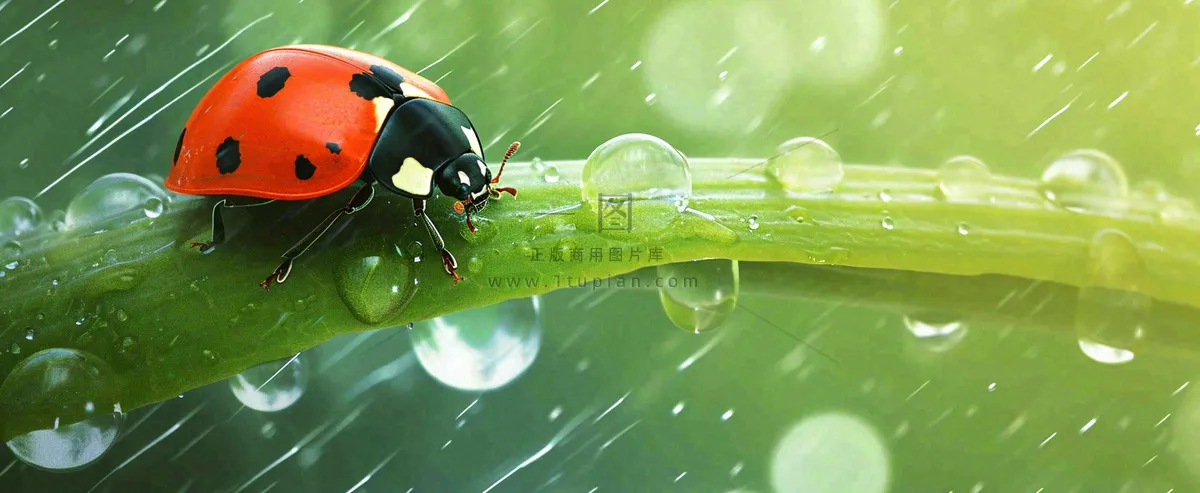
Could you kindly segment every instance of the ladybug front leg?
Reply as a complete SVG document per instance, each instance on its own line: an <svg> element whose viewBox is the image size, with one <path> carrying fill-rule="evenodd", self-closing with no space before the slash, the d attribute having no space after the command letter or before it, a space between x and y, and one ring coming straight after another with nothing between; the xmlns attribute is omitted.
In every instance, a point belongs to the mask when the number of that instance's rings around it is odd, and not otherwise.
<svg viewBox="0 0 1200 493"><path fill-rule="evenodd" d="M241 204L231 204L228 199L220 199L214 206L212 210L211 235L211 241L205 242L200 242L192 241L190 247L199 247L201 252L206 253L225 241L225 232L221 210L227 208L238 208L251 207L268 204L274 202L274 199L263 200L256 202Z"/></svg>
<svg viewBox="0 0 1200 493"><path fill-rule="evenodd" d="M463 278L457 274L457 263L455 258L445 247L444 241L436 227L425 212L425 199L413 199L414 203L414 214L422 219L427 231L433 242L435 247L439 252L446 272L452 276L455 284Z"/></svg>
<svg viewBox="0 0 1200 493"><path fill-rule="evenodd" d="M260 286L269 292L273 283L281 284L286 281L292 269L294 260L306 252L341 216L353 214L365 208L372 200L374 196L374 186L367 184L358 190L348 203L330 214L323 221L292 247L282 255L283 260L270 276L260 283Z"/></svg>

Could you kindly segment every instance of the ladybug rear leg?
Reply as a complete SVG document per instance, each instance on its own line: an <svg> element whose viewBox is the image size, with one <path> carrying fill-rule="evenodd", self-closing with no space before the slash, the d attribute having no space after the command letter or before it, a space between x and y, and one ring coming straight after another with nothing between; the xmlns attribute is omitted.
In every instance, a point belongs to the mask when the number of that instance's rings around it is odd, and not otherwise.
<svg viewBox="0 0 1200 493"><path fill-rule="evenodd" d="M261 282L260 286L269 292L273 283L283 284L290 274L295 259L299 257L315 244L318 239L331 228L334 223L344 215L353 214L363 209L373 200L375 192L374 188L370 183L360 188L347 204L329 214L326 218L298 242L282 255L283 260L271 275Z"/></svg>
<svg viewBox="0 0 1200 493"><path fill-rule="evenodd" d="M414 199L414 213L423 220L426 229L434 244L434 246L440 253L446 272L453 277L455 284L463 278L457 274L457 263L455 258L446 248L443 240L439 232L428 216L425 212L425 199Z"/></svg>
<svg viewBox="0 0 1200 493"><path fill-rule="evenodd" d="M200 242L192 241L190 247L199 247L201 252L207 253L215 247L225 241L225 232L221 210L225 208L241 208L259 206L275 202L275 199L270 199L242 204L231 204L228 199L220 199L214 206L212 210L211 237L211 241L205 242Z"/></svg>

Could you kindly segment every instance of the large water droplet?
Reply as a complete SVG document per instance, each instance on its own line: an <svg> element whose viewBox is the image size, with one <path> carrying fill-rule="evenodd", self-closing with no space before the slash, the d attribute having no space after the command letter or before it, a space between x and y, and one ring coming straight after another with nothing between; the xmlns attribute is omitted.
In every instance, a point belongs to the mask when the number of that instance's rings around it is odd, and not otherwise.
<svg viewBox="0 0 1200 493"><path fill-rule="evenodd" d="M766 173L778 180L783 187L789 190L809 192L827 191L835 189L841 182L844 176L843 164L840 155L824 141L811 137L799 137L787 141L779 146L780 155L766 162Z"/></svg>
<svg viewBox="0 0 1200 493"><path fill-rule="evenodd" d="M954 201L962 201L979 200L987 196L991 180L989 168L983 161L972 156L963 155L953 157L946 161L938 170L938 190L944 198Z"/></svg>
<svg viewBox="0 0 1200 493"><path fill-rule="evenodd" d="M916 338L920 345L933 352L945 352L958 345L967 335L967 325L958 317L947 314L933 313L922 313L904 316L903 321L908 331Z"/></svg>
<svg viewBox="0 0 1200 493"><path fill-rule="evenodd" d="M166 193L157 185L149 180L137 175L126 173L114 173L99 178L72 199L66 211L65 223L68 228L75 229L101 224L135 210L145 212L147 204L152 198L164 203L168 200Z"/></svg>
<svg viewBox="0 0 1200 493"><path fill-rule="evenodd" d="M11 439L6 443L16 456L26 463L45 470L61 471L81 468L100 458L113 444L123 422L115 396L119 395L118 383L111 369L99 358L77 350L56 348L37 352L19 363L11 372L0 387L0 404L9 414L10 422L32 423L40 429Z"/></svg>
<svg viewBox="0 0 1200 493"><path fill-rule="evenodd" d="M1089 254L1089 284L1080 289L1074 322L1081 350L1089 357L1103 363L1116 364L1130 362L1142 345L1146 336L1145 318L1151 302L1149 297L1137 291L1144 279L1145 267L1138 250L1127 235L1117 230L1107 229L1099 232L1093 238Z"/></svg>
<svg viewBox="0 0 1200 493"><path fill-rule="evenodd" d="M1097 150L1085 149L1071 152L1055 160L1046 170L1041 177L1042 191L1047 198L1063 208L1077 212L1094 212L1107 213L1118 212L1127 207L1129 194L1127 179L1122 168L1114 158Z"/></svg>
<svg viewBox="0 0 1200 493"><path fill-rule="evenodd" d="M0 201L0 238L12 238L33 230L40 226L43 220L42 210L32 201L23 197L10 197Z"/></svg>
<svg viewBox="0 0 1200 493"><path fill-rule="evenodd" d="M288 408L301 398L307 387L309 370L304 356L300 355L293 358L287 358L255 366L236 375L228 380L230 388L237 399L248 408L264 412L274 412Z"/></svg>
<svg viewBox="0 0 1200 493"><path fill-rule="evenodd" d="M739 291L738 261L725 259L708 259L661 265L656 268L664 286L659 289L660 300L668 317L676 326L688 331L698 333L715 329L725 322L736 307Z"/></svg>
<svg viewBox="0 0 1200 493"><path fill-rule="evenodd" d="M407 304L416 290L412 263L402 257L396 249L385 242L359 241L341 253L334 272L336 288L342 300L356 317L365 323L378 323L397 312Z"/></svg>
<svg viewBox="0 0 1200 493"><path fill-rule="evenodd" d="M601 215L601 221L607 225L611 220L619 223L603 229L623 230L627 224L635 228L659 229L667 225L678 212L686 208L692 193L692 181L690 167L684 155L660 138L644 134L626 134L614 138L600 145L589 155L582 172L581 194L583 199L593 210Z"/></svg>
<svg viewBox="0 0 1200 493"><path fill-rule="evenodd" d="M415 352L421 365L433 378L450 387L470 391L484 391L499 388L515 380L531 366L539 351L541 339L541 330L539 298L534 297L512 300L492 305L445 315L416 324L409 332Z"/></svg>

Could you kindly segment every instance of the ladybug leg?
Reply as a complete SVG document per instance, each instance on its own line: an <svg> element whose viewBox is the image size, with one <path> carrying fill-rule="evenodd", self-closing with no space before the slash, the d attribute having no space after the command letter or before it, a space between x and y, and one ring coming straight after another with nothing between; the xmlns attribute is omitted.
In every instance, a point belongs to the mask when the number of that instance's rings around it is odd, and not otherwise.
<svg viewBox="0 0 1200 493"><path fill-rule="evenodd" d="M325 219L293 246L282 255L283 260L270 276L260 283L260 286L269 292L273 283L283 284L290 274L295 259L303 254L326 232L331 228L334 223L344 215L354 214L367 206L372 200L375 194L374 187L368 184L359 189L346 205L332 212Z"/></svg>
<svg viewBox="0 0 1200 493"><path fill-rule="evenodd" d="M425 212L425 199L413 199L414 203L414 211L415 215L421 218L429 235L433 242L435 247L439 252L446 272L452 276L455 284L463 278L457 274L457 263L455 258L446 248L441 235L431 220Z"/></svg>
<svg viewBox="0 0 1200 493"><path fill-rule="evenodd" d="M215 247L225 241L225 232L221 210L227 208L240 208L251 207L268 204L276 201L272 199L243 204L231 204L228 199L220 199L214 206L212 210L211 241L205 242L200 242L192 241L190 247L199 247L201 252L207 253Z"/></svg>

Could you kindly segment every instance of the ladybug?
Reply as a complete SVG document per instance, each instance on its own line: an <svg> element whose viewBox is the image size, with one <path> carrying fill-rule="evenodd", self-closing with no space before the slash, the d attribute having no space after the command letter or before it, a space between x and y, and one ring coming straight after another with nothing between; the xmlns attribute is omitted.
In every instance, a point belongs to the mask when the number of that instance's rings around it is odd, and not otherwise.
<svg viewBox="0 0 1200 493"><path fill-rule="evenodd" d="M212 241L191 243L206 253L225 240L221 209L259 205L280 200L304 200L331 194L361 181L362 185L348 204L334 211L282 256L283 261L260 285L269 292L272 284L286 282L295 260L341 217L358 212L374 198L376 184L389 192L413 199L415 215L421 219L442 259L445 270L458 284L457 263L425 211L425 201L437 192L456 199L454 210L464 215L471 231L477 231L469 216L486 208L489 198L499 198L503 191L516 197L516 189L496 187L505 164L519 146L515 141L508 149L494 178L487 165L476 130L465 113L452 105L446 93L433 82L380 57L340 47L317 45L291 45L264 50L242 61L217 81L194 109L179 136L165 186L176 193L220 197L212 209Z"/></svg>

